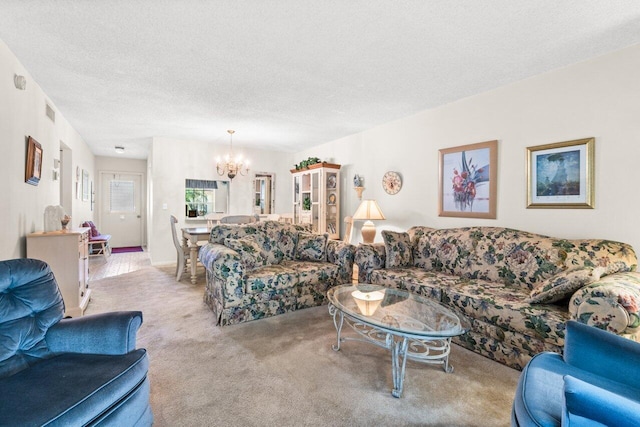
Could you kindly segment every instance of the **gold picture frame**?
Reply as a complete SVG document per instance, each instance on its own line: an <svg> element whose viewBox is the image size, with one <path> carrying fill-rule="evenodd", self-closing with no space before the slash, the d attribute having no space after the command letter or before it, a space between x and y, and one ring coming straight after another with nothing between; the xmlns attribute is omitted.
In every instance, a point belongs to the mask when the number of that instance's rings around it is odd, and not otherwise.
<svg viewBox="0 0 640 427"><path fill-rule="evenodd" d="M25 182L31 185L37 186L41 178L42 163L43 157L43 150L41 144L29 135L27 142L27 153L25 171Z"/></svg>
<svg viewBox="0 0 640 427"><path fill-rule="evenodd" d="M586 138L537 146L527 147L527 208L568 209L593 209L595 205L594 185L595 179L595 137Z"/></svg>
<svg viewBox="0 0 640 427"><path fill-rule="evenodd" d="M497 215L497 152L498 140L489 141L444 149L439 150L439 216L494 219Z"/></svg>

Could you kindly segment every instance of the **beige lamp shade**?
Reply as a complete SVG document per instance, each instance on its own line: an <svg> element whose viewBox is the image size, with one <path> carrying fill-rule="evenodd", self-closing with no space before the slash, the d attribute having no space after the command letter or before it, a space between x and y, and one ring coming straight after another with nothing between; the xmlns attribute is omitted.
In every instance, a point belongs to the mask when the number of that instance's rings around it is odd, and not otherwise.
<svg viewBox="0 0 640 427"><path fill-rule="evenodd" d="M385 220L384 216L375 200L363 200L353 216L353 220L365 220L361 230L362 238L364 243L373 243L376 231L375 226L371 220Z"/></svg>
<svg viewBox="0 0 640 427"><path fill-rule="evenodd" d="M376 201L368 199L370 200L363 200L353 216L353 220L386 220L378 205Z"/></svg>

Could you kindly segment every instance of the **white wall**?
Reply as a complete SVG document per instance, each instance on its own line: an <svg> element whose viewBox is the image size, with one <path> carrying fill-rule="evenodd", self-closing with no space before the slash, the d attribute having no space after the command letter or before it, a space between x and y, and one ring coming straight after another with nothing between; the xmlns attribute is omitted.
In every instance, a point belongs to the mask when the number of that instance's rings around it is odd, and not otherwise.
<svg viewBox="0 0 640 427"><path fill-rule="evenodd" d="M148 245L153 265L175 262L176 255L172 240L169 219L171 214L178 218L178 228L204 226L206 222L185 221L184 198L185 178L215 180L227 178L217 175L215 161L217 156L223 157L228 151L228 145L203 142L178 140L155 137L153 141L149 161L150 205ZM291 175L289 171L293 164L290 153L285 153L250 149L236 148L237 153L250 159L251 170L248 176L236 176L230 186L230 214L249 214L253 212L252 199L252 187L253 171L276 173L276 213L291 212Z"/></svg>
<svg viewBox="0 0 640 427"><path fill-rule="evenodd" d="M93 155L78 133L73 129L6 45L0 40L0 147L2 154L2 168L0 168L0 193L2 197L2 209L0 209L0 259L18 258L26 256L26 235L31 232L42 231L44 227L44 210L47 205L60 205L60 192L59 181L53 179L54 159L59 159L60 141L64 142L72 151L72 167L73 175L68 183L68 191L73 191L72 212L68 212L72 217L71 224L76 226L83 221L93 219L89 201L83 201L75 198L76 168L88 170L91 180L95 180ZM36 139L43 147L42 176L38 186L33 186L25 183L26 139L29 135ZM22 91L15 88L13 80L14 74L23 75L27 78L26 90ZM45 114L45 103L49 103L56 113L54 124Z"/></svg>
<svg viewBox="0 0 640 427"><path fill-rule="evenodd" d="M388 220L377 222L378 229L405 229L413 225L425 225L441 228L475 225L511 227L566 238L604 238L628 242L640 252L640 201L638 164L640 158L640 44L629 48L436 108L295 154L295 160L310 156L331 157L343 165L343 215L354 212L358 204L351 180L355 172L364 175L366 189L363 197L376 199ZM595 209L526 209L526 147L576 139L595 136L596 163ZM495 139L499 140L498 183L497 220L438 217L438 149ZM389 170L399 171L403 177L403 188L396 196L386 195L381 186L382 175Z"/></svg>

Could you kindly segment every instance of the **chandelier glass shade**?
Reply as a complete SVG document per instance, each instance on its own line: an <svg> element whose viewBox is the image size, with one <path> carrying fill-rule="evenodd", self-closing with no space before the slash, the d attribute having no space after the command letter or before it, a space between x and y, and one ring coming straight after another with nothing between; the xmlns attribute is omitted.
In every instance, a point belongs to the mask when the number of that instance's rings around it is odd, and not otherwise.
<svg viewBox="0 0 640 427"><path fill-rule="evenodd" d="M216 165L217 171L219 175L227 175L230 180L231 180L239 174L245 176L249 170L249 161L243 160L241 155L234 156L233 149L233 138L234 130L227 130L230 136L230 152L225 157L225 162L221 161L220 156L216 160L217 164Z"/></svg>

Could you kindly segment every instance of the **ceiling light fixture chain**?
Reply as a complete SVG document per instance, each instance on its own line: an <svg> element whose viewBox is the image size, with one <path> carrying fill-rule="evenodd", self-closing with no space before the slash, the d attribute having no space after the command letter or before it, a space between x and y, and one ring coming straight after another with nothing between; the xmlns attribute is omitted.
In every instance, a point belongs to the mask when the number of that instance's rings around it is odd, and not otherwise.
<svg viewBox="0 0 640 427"><path fill-rule="evenodd" d="M234 130L227 130L230 136L230 152L225 158L225 163L222 163L219 156L216 160L216 166L218 174L222 176L226 174L230 180L231 180L239 174L245 176L249 171L249 162L247 161L243 164L242 156L234 157L233 150L233 138Z"/></svg>

